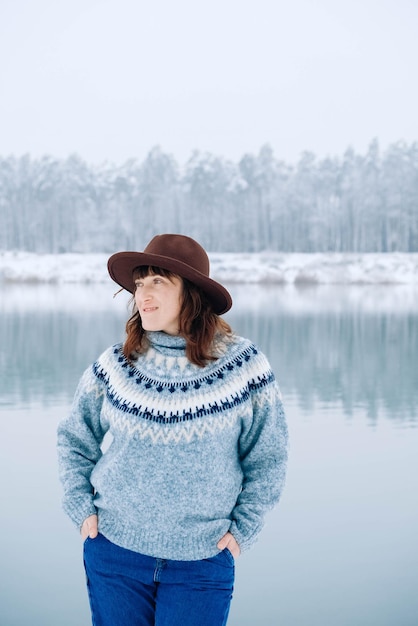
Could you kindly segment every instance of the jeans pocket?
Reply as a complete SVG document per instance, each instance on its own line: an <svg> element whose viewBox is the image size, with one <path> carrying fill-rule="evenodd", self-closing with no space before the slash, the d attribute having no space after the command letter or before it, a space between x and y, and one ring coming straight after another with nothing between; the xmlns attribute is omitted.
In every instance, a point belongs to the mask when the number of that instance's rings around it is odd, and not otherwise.
<svg viewBox="0 0 418 626"><path fill-rule="evenodd" d="M235 558L229 549L227 547L222 551L228 559L231 564L234 565L235 565Z"/></svg>

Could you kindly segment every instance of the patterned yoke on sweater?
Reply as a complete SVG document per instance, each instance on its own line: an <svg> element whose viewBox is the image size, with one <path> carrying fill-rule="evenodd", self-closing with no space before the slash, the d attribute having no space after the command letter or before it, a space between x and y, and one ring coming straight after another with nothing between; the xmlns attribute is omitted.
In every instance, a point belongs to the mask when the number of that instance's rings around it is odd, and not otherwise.
<svg viewBox="0 0 418 626"><path fill-rule="evenodd" d="M243 551L251 546L263 526L265 515L278 501L284 484L287 458L287 428L279 388L266 357L249 340L236 336L220 338L216 343L217 360L209 362L203 369L186 358L185 339L160 332L148 332L149 349L131 362L124 357L121 343L106 350L81 378L70 414L60 425L58 431L58 447L60 474L64 489L64 509L78 527L91 514L98 514L100 531L111 541L130 550L166 559L194 560L211 557L218 552L216 544L227 531L231 531Z"/></svg>

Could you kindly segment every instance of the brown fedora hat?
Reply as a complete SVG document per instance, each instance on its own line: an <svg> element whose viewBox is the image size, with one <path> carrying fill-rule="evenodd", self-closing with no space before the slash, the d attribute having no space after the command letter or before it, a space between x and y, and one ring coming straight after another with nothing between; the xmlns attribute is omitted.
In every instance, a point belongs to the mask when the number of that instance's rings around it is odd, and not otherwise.
<svg viewBox="0 0 418 626"><path fill-rule="evenodd" d="M200 287L207 296L215 312L220 315L228 311L232 305L232 300L228 291L220 284L210 278L209 273L210 268L208 255L200 244L190 237L177 234L162 234L154 237L142 252L135 252L131 251L119 252L111 256L108 261L108 270L112 279L123 288L132 293L134 292L133 273L134 269L140 266L156 266L170 271Z"/></svg>

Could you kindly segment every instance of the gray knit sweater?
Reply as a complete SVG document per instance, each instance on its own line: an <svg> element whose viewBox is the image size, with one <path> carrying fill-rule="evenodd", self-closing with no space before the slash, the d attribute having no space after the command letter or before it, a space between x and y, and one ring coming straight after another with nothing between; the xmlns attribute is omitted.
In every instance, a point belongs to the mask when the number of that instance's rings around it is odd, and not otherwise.
<svg viewBox="0 0 418 626"><path fill-rule="evenodd" d="M100 532L117 545L145 554L166 559L193 560L210 557L218 553L217 542L228 530L232 533L243 551L253 543L262 527L265 514L279 499L284 482L287 456L287 429L278 387L266 357L248 340L235 336L219 339L215 347L219 358L202 368L191 363L185 356L185 339L160 332L149 332L150 348L132 364L123 357L121 344L108 348L82 376L75 396L71 413L58 427L58 448L60 475L64 490L64 508L78 528L90 514L98 514Z"/></svg>

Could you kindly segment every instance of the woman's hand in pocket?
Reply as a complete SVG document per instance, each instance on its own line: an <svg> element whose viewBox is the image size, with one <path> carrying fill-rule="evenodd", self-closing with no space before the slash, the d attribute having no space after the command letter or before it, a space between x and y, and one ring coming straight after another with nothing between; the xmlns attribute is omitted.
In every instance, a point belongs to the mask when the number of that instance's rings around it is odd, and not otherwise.
<svg viewBox="0 0 418 626"><path fill-rule="evenodd" d="M228 531L220 540L217 545L219 550L224 550L226 547L230 551L234 559L238 558L240 554L240 549L239 545L233 535Z"/></svg>
<svg viewBox="0 0 418 626"><path fill-rule="evenodd" d="M85 519L81 527L81 534L83 541L88 537L94 539L98 534L98 519L97 515L91 515Z"/></svg>

